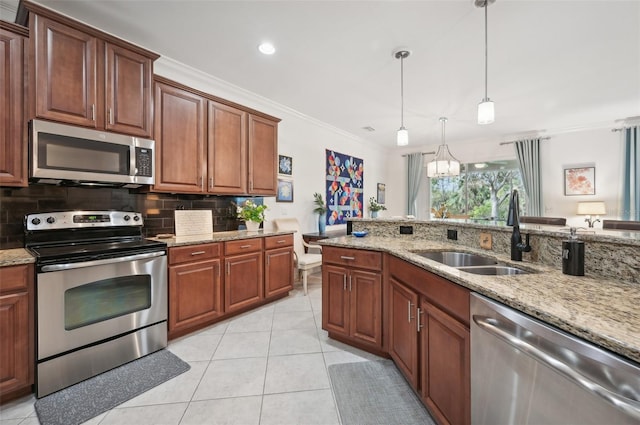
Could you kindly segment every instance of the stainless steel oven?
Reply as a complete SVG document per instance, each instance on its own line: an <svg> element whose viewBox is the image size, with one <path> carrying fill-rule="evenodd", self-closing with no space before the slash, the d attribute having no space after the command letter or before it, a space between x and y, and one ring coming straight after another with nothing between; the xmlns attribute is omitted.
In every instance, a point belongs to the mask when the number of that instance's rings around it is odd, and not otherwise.
<svg viewBox="0 0 640 425"><path fill-rule="evenodd" d="M26 224L26 247L36 255L37 369L37 397L43 396L160 349L167 346L167 275L166 244L141 238L142 218L138 213L111 211L77 211L27 215Z"/></svg>

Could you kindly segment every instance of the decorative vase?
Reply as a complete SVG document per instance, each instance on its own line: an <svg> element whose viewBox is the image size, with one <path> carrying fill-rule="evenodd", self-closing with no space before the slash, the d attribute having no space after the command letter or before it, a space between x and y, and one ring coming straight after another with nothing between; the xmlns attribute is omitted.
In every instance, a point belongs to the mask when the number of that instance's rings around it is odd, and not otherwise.
<svg viewBox="0 0 640 425"><path fill-rule="evenodd" d="M371 211L370 214L371 218L377 218L378 214L378 211Z"/></svg>
<svg viewBox="0 0 640 425"><path fill-rule="evenodd" d="M245 223L248 231L257 231L259 230L260 222L258 222L247 220Z"/></svg>
<svg viewBox="0 0 640 425"><path fill-rule="evenodd" d="M324 214L319 214L318 219L318 224L319 234L324 234L326 229L326 213L322 213Z"/></svg>

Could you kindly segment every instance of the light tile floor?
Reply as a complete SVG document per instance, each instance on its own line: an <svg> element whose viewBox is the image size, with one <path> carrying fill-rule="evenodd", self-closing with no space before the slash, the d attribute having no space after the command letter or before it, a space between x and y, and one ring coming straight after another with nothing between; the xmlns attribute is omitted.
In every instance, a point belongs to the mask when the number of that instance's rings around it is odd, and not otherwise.
<svg viewBox="0 0 640 425"><path fill-rule="evenodd" d="M326 368L332 364L374 360L378 357L330 339L321 328L321 273L310 276L308 296L304 296L299 283L288 297L179 339L170 341L168 349L192 366L189 371L87 422L91 425L130 424L243 424L277 425L298 424L339 424L339 419ZM39 425L34 408L35 397L29 396L0 407L0 425Z"/></svg>

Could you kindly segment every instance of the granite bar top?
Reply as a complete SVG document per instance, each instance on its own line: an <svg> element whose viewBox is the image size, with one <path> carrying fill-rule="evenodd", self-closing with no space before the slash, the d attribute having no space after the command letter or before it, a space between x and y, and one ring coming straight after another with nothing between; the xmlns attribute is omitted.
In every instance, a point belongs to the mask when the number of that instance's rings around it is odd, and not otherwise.
<svg viewBox="0 0 640 425"><path fill-rule="evenodd" d="M35 259L28 251L22 248L17 248L13 249L8 249L0 250L0 267L17 265L24 264L34 263Z"/></svg>
<svg viewBox="0 0 640 425"><path fill-rule="evenodd" d="M261 237L282 235L295 233L292 231L284 231L262 230L256 231L239 230L235 231L214 232L212 233L184 236L180 236L170 235L170 237L151 237L150 239L161 241L167 244L168 247L186 246L189 245L238 240Z"/></svg>
<svg viewBox="0 0 640 425"><path fill-rule="evenodd" d="M579 277L562 274L561 270L531 262L515 262L506 257L498 256L494 253L441 242L435 242L423 239L415 239L369 236L361 238L347 236L339 238L325 239L317 242L323 245L380 251L389 253L408 262L541 320L559 328L635 361L640 363L640 285L586 276ZM421 250L450 250L470 252L492 257L503 263L528 270L530 274L495 276L473 275L425 258L413 252Z"/></svg>

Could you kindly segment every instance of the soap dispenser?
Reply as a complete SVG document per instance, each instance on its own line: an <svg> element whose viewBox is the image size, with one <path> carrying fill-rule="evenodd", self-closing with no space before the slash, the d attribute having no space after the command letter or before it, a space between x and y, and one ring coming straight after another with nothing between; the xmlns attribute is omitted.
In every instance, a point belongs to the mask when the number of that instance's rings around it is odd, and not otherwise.
<svg viewBox="0 0 640 425"><path fill-rule="evenodd" d="M564 274L579 276L584 276L584 263L585 245L583 241L577 240L576 232L576 228L570 227L570 239L562 241L562 270Z"/></svg>

